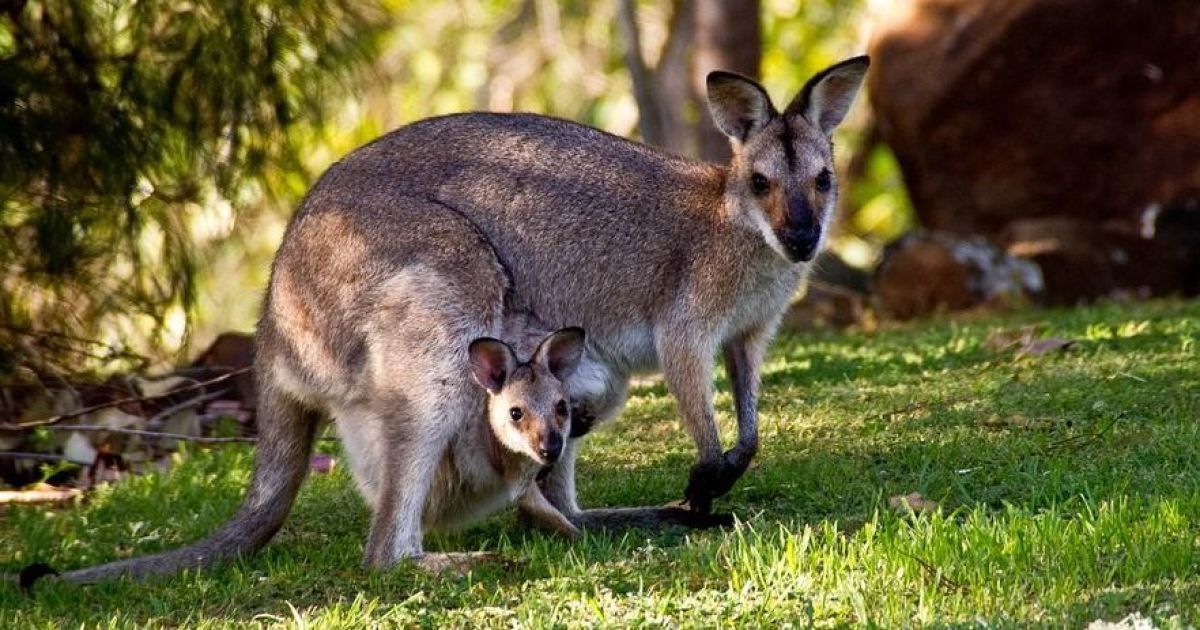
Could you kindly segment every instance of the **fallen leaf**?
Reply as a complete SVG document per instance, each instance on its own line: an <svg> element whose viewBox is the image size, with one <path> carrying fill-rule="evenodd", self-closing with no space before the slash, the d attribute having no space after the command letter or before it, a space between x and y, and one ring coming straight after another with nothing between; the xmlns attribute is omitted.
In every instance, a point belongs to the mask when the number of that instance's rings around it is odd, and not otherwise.
<svg viewBox="0 0 1200 630"><path fill-rule="evenodd" d="M919 514L926 514L938 512L940 508L937 502L926 498L918 492L914 492L907 495L901 495L893 496L888 499L888 506L903 513L911 512Z"/></svg>
<svg viewBox="0 0 1200 630"><path fill-rule="evenodd" d="M995 352L1015 351L1015 358L1019 359L1028 356L1038 356L1055 351L1065 350L1075 345L1077 341L1056 337L1040 338L1039 325L1031 324L1017 330L997 331L990 333L983 343L984 347Z"/></svg>
<svg viewBox="0 0 1200 630"><path fill-rule="evenodd" d="M1039 356L1053 351L1066 350L1075 345L1076 341L1053 337L1051 338L1035 340L1029 342L1024 345L1017 351L1016 356L1019 359L1026 356Z"/></svg>
<svg viewBox="0 0 1200 630"><path fill-rule="evenodd" d="M1025 345L1033 341L1038 336L1038 327L1035 323L1016 330L1008 330L994 331L988 335L983 344L985 348L997 352L1005 351L1011 348Z"/></svg>

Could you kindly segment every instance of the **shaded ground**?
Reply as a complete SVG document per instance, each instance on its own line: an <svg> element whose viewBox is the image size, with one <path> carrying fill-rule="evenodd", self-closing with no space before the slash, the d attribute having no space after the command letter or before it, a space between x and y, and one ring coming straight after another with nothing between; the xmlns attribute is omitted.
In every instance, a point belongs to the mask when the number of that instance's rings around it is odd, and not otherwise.
<svg viewBox="0 0 1200 630"><path fill-rule="evenodd" d="M1159 302L922 325L871 334L788 337L776 344L765 374L762 454L742 482L720 505L743 519L738 529L694 534L588 536L577 545L518 531L510 513L463 533L431 540L433 549L497 549L515 562L459 579L427 576L409 568L369 575L358 566L368 516L343 470L310 480L288 525L262 555L237 565L148 585L110 584L86 589L46 584L33 602L0 585L0 627L133 624L227 626L255 621L265 624L481 626L670 625L698 626L796 623L1083 625L1094 618L1118 619L1135 610L1164 624L1200 622L1200 302ZM251 453L244 445L188 454L173 471L94 492L86 503L72 509L14 508L0 514L0 573L40 559L65 569L178 545L207 533L234 509L248 476ZM679 498L692 452L661 384L637 388L624 417L589 439L580 473L585 505L659 503ZM1042 322L1044 335L1077 341L1069 351L1020 358L986 347L988 334ZM915 516L888 508L888 498L913 492L940 504L940 512ZM730 399L724 380L718 400L727 438L731 436Z"/></svg>

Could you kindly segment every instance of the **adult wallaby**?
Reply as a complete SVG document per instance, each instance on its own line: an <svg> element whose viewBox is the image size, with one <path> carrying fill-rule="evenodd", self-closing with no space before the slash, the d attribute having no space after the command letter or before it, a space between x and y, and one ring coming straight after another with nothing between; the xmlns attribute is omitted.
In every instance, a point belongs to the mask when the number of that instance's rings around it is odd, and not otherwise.
<svg viewBox="0 0 1200 630"><path fill-rule="evenodd" d="M382 567L422 554L422 515L441 460L465 422L484 413L485 398L466 370L468 341L483 336L502 337L506 321L517 315L546 330L579 325L589 332L582 366L564 383L582 426L613 417L622 407L630 373L661 368L699 452L684 494L689 507L700 515L741 476L758 448L757 405L760 365L777 323L825 238L837 195L830 135L848 111L868 68L865 56L831 66L809 80L781 114L753 80L723 71L708 75L708 103L715 122L733 144L733 157L727 167L694 162L575 123L540 116L472 113L418 121L358 149L330 168L313 187L289 224L276 259L256 340L259 440L254 478L240 512L213 536L171 557L180 567L250 552L264 544L282 524L307 470L307 459L321 412L332 414L376 505L365 554L368 565ZM578 440L571 440L541 485L547 499L577 526L679 521L679 509L580 510L576 502L574 468ZM722 354L732 382L738 425L737 445L723 454L714 417L712 375L716 353Z"/></svg>

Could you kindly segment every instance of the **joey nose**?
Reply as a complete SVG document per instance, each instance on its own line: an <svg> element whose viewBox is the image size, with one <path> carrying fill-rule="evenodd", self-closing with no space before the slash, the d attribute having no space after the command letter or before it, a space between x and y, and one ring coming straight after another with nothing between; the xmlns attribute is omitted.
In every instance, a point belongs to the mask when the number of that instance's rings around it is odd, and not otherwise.
<svg viewBox="0 0 1200 630"><path fill-rule="evenodd" d="M546 462L551 463L557 460L561 454L563 446L563 440L561 434L554 433L545 437L538 448L538 453Z"/></svg>

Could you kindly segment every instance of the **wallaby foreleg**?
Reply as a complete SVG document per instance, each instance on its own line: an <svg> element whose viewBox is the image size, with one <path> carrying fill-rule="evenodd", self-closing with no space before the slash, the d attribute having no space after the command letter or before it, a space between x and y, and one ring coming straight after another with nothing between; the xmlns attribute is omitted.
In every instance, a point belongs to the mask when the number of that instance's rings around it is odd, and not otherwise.
<svg viewBox="0 0 1200 630"><path fill-rule="evenodd" d="M757 410L761 368L766 346L770 336L767 328L751 330L726 343L724 350L724 360L733 393L738 426L737 445L722 456L728 468L727 474L734 475L734 480L740 477L750 464L758 449L758 425Z"/></svg>
<svg viewBox="0 0 1200 630"><path fill-rule="evenodd" d="M533 482L526 488L519 500L519 506L523 515L532 521L533 525L556 532L571 540L577 539L580 535L579 529L546 499L536 482Z"/></svg>
<svg viewBox="0 0 1200 630"><path fill-rule="evenodd" d="M684 494L688 507L703 514L710 513L713 499L727 493L742 473L722 453L713 402L713 358L715 347L692 335L665 334L659 337L659 355L667 386L676 399L686 427L696 445L698 456Z"/></svg>

